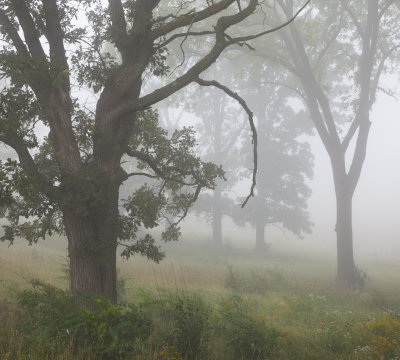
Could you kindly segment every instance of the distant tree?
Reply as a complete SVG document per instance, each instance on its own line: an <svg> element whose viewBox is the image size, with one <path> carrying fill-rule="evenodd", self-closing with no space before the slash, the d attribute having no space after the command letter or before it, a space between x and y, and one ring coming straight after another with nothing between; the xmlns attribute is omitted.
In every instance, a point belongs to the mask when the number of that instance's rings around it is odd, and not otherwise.
<svg viewBox="0 0 400 360"><path fill-rule="evenodd" d="M268 72L259 73L263 65L258 56L246 55L252 59L248 64L243 64L241 57L236 53L219 62L218 67L214 67L209 76L230 84L230 88L240 88L236 80L240 74L246 78L246 89L241 89L241 93L246 99L257 120L258 146L258 169L255 199L249 202L243 210L239 205L238 199L233 199L230 190L238 181L248 176L251 160L250 144L246 129L234 120L241 116L241 111L227 98L215 91L206 92L200 95L201 100L195 112L201 120L198 132L200 144L206 152L206 158L224 167L228 181L218 184L215 189L202 195L195 209L205 215L206 219L212 223L214 244L220 246L222 242L222 215L230 217L240 226L250 223L256 227L256 251L266 250L264 232L266 225L277 225L299 236L310 231L311 226L307 210L307 201L311 192L306 182L312 175L312 156L309 145L298 138L304 134L312 134L305 111L295 112L289 103L293 95L288 89L283 89L271 84L279 74L279 70L269 67Z"/></svg>
<svg viewBox="0 0 400 360"><path fill-rule="evenodd" d="M96 293L116 302L116 255L118 241L136 240L132 244L126 243L125 256L140 252L157 261L160 254L151 237L135 238L138 226L153 227L165 211L185 214L202 188L214 188L215 179L222 176L222 171L215 165L203 162L192 154L193 138L189 130L178 131L169 138L157 125L157 115L150 107L195 81L200 81L198 76L215 62L226 48L242 41L226 31L254 13L260 4L257 0L171 1L161 7L161 0L109 0L106 9L103 1L72 0L68 1L46 0L38 1L0 0L0 75L8 78L8 85L0 94L0 141L14 149L19 160L0 162L1 198L9 223L2 238L11 242L17 237L25 237L31 242L54 232L67 232L72 293ZM175 41L191 41L206 35L211 45L199 58L190 58L190 67L184 71L170 72L167 65L168 45ZM119 215L119 187L132 175L159 179L161 186L157 189L146 186L137 190L124 204L126 214ZM168 83L146 93L144 83L147 77L170 75ZM88 110L80 92L72 84L94 93L97 104ZM120 165L124 154L136 161L138 170L128 174ZM38 121L49 130L48 137L39 143L34 131ZM164 235L164 239L175 239L180 231L173 225ZM76 19L86 17L88 27L80 27ZM205 20L214 16L213 27L203 26ZM165 189L173 192L173 199L165 197ZM115 47L115 52L104 51L106 46ZM270 30L250 37L255 37L274 30Z"/></svg>
<svg viewBox="0 0 400 360"><path fill-rule="evenodd" d="M255 198L243 209L233 208L233 218L237 224L242 225L249 223L256 227L256 251L262 252L267 250L265 239L265 226L270 225L275 225L287 230L300 237L304 234L311 232L311 225L307 208L307 201L312 193L306 181L312 177L313 169L313 157L310 146L300 137L305 134L310 134L310 128L305 122L307 113L303 110L294 111L290 104L291 94L287 89L266 83L258 89L253 89L251 95L247 95L257 121L257 130L259 143L258 152L258 172ZM269 76L274 72L270 68Z"/></svg>
<svg viewBox="0 0 400 360"><path fill-rule="evenodd" d="M391 93L380 86L380 79L384 73L391 72L400 46L398 34L400 29L398 1L390 0L348 0L332 1L313 1L305 17L299 22L277 32L270 42L265 42L262 50L259 46L259 56L263 56L268 61L280 64L292 73L296 82L283 80L284 86L290 86L303 100L309 111L317 132L330 158L336 195L337 213L336 229L337 237L337 281L352 288L355 284L355 268L353 252L352 200L366 156L367 144L371 125L370 112L379 90ZM294 8L297 2L292 0L276 0L267 16L270 25L291 17Z"/></svg>
<svg viewBox="0 0 400 360"><path fill-rule="evenodd" d="M243 166L240 157L240 150L243 140L243 135L248 136L246 121L246 113L241 109L239 104L218 89L210 88L203 89L196 87L194 91L193 99L198 99L187 106L197 116L199 120L195 127L200 148L202 152L202 158L222 166L225 172L225 179L217 181L215 188L202 194L194 210L201 214L212 226L212 238L214 246L221 247L223 234L222 223L223 216L230 216L233 206L239 205L237 200L232 199L231 189L244 176L244 172L240 170ZM235 76L227 60L223 60L207 71L206 76L225 82L231 79ZM231 80L230 88L238 86L237 81L233 84Z"/></svg>

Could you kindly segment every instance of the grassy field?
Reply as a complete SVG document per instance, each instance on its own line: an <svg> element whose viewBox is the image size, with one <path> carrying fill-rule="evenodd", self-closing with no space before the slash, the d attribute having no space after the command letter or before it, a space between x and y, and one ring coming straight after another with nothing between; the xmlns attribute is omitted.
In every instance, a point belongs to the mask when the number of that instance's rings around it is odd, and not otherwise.
<svg viewBox="0 0 400 360"><path fill-rule="evenodd" d="M302 359L306 360L341 359L400 359L400 285L398 281L400 265L394 262L378 262L372 258L359 261L362 270L360 279L366 283L353 292L339 287L334 282L335 260L329 253L317 252L291 243L273 247L270 254L255 254L250 250L240 250L231 246L217 251L203 244L178 243L166 246L167 257L159 266L141 258L119 262L119 290L122 302L135 304L140 312L127 312L140 322L143 315L152 323L146 335L139 329L135 340L138 344L127 353L115 352L112 346L101 352L92 347L93 353L76 351L76 344L61 342L57 334L50 351L40 340L28 341L31 334L28 330L18 330L28 311L52 311L43 306L33 308L33 299L51 293L52 289L34 293L28 292L25 298L25 308L19 309L16 303L24 289L31 289L32 278L62 289L67 289L68 283L66 269L67 261L64 241L60 239L37 247L28 247L21 243L9 248L0 243L0 319L4 325L0 332L0 359L155 359ZM87 319L91 319L92 343L98 341L105 346L107 330L98 331L102 321L113 331L108 319L119 312L110 305L104 306L101 311L86 315L85 330L87 334ZM39 326L50 339L51 317L46 326L39 325L43 318L42 314L32 326ZM45 303L56 308L61 303ZM125 332L117 332L122 340ZM95 316L100 316L101 320L94 321ZM65 296L55 293L54 298Z"/></svg>

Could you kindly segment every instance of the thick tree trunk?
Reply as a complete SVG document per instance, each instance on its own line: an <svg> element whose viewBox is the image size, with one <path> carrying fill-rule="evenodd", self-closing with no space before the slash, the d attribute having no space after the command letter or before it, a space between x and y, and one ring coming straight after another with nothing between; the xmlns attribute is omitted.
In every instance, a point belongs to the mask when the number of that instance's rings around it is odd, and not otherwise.
<svg viewBox="0 0 400 360"><path fill-rule="evenodd" d="M345 191L347 190L336 187L337 215L336 229L337 239L337 279L338 283L347 287L355 287L355 266L353 254L353 245L352 222L352 196Z"/></svg>
<svg viewBox="0 0 400 360"><path fill-rule="evenodd" d="M115 189L104 196L105 199L101 206L97 206L93 208L87 213L80 213L73 209L68 209L64 210L64 219L68 241L68 248L70 263L70 272L71 290L74 295L79 295L97 294L103 296L113 302L117 302L116 277L117 224L118 220L118 189Z"/></svg>
<svg viewBox="0 0 400 360"><path fill-rule="evenodd" d="M222 245L222 194L221 189L218 185L214 190L213 195L213 216L212 220L213 238L213 245L216 247L221 247Z"/></svg>

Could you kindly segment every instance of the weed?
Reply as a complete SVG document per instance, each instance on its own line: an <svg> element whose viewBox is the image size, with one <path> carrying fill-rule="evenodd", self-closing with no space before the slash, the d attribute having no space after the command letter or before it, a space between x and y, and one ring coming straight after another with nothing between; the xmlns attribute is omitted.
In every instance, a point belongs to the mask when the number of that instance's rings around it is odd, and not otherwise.
<svg viewBox="0 0 400 360"><path fill-rule="evenodd" d="M84 299L87 305L79 308L75 306L74 297L67 292L42 283L38 281L33 281L33 290L25 290L18 296L18 309L16 313L17 318L15 330L23 335L26 340L23 350L27 352L32 348L40 348L44 354L51 354L55 352L60 352L62 347L68 346L71 351L77 352L84 348L89 352L97 355L99 359L113 359L136 350L137 343L146 339L150 334L150 321L143 314L139 308L133 305L118 306L101 297Z"/></svg>
<svg viewBox="0 0 400 360"><path fill-rule="evenodd" d="M278 339L281 335L279 331L272 327L268 326L265 318L253 315L248 305L240 295L235 295L230 298L222 302L220 312L221 316L220 325L225 335L225 340L226 346L232 353L232 358L237 359L263 359L272 354L276 348L278 343Z"/></svg>

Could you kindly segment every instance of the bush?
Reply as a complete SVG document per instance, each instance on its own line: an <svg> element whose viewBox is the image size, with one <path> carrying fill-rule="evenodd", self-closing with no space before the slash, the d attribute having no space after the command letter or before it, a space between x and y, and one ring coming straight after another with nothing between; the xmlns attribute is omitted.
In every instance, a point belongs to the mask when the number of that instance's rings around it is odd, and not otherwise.
<svg viewBox="0 0 400 360"><path fill-rule="evenodd" d="M271 355L278 345L278 340L281 335L279 331L268 326L265 319L261 317L252 316L249 305L245 303L242 297L238 296L234 296L221 304L221 325L225 338L226 347L232 351L232 358L237 359L264 359Z"/></svg>
<svg viewBox="0 0 400 360"><path fill-rule="evenodd" d="M85 348L88 353L97 354L97 359L114 359L135 351L139 343L149 337L151 329L151 322L145 317L140 309L134 305L124 306L118 306L101 297L84 299L87 305L79 308L75 306L75 300L73 296L67 292L34 280L32 290L26 290L19 295L16 330L23 334L27 341L26 345L27 349L40 347L46 353L51 354L68 344L72 351L81 351Z"/></svg>
<svg viewBox="0 0 400 360"><path fill-rule="evenodd" d="M154 326L153 341L153 345L162 349L161 354L163 359L171 354L178 359L181 358L189 360L194 359L208 359L209 354L208 349L210 329L209 318L211 312L209 308L202 298L196 294L180 293L165 293L160 295L159 300L150 299L146 304L146 310L152 317Z"/></svg>
<svg viewBox="0 0 400 360"><path fill-rule="evenodd" d="M184 359L196 359L207 358L208 348L208 341L209 329L208 320L210 312L203 300L198 296L193 295L189 296L182 296L177 298L174 304L175 332L174 333L176 350L182 355Z"/></svg>

